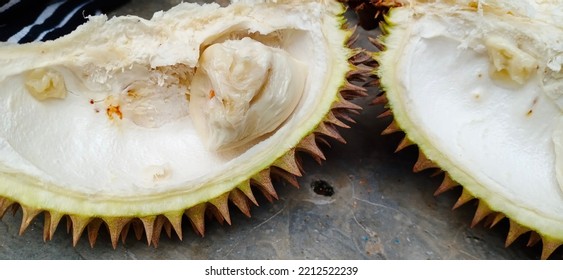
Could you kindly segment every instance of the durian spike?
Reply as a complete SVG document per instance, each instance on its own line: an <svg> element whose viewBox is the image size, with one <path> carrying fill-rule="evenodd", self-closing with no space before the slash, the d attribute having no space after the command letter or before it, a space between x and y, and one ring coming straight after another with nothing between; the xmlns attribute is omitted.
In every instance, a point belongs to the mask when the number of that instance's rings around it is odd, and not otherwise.
<svg viewBox="0 0 563 280"><path fill-rule="evenodd" d="M179 239L183 241L182 224L182 219L185 211L181 210L182 211L170 212L164 214L164 216L169 220L170 224L176 233Z"/></svg>
<svg viewBox="0 0 563 280"><path fill-rule="evenodd" d="M166 218L164 216L160 215L158 215L154 221L153 230L151 233L152 235L152 243L154 247L154 248L158 248L158 246L162 230L163 227L165 222L166 222Z"/></svg>
<svg viewBox="0 0 563 280"><path fill-rule="evenodd" d="M71 226L72 226L73 246L76 246L85 228L93 218L89 217L85 217L77 215L69 215L70 219L72 223Z"/></svg>
<svg viewBox="0 0 563 280"><path fill-rule="evenodd" d="M415 144L411 141L405 136L400 142L394 152L397 153L410 146L414 145Z"/></svg>
<svg viewBox="0 0 563 280"><path fill-rule="evenodd" d="M372 104L377 105L387 105L389 103L387 98L385 94L382 94L378 96L372 101Z"/></svg>
<svg viewBox="0 0 563 280"><path fill-rule="evenodd" d="M484 218L493 213L493 212L489 207L484 201L480 200L478 203L478 207L477 208L473 219L471 225L471 227L473 227L483 220Z"/></svg>
<svg viewBox="0 0 563 280"><path fill-rule="evenodd" d="M203 237L205 232L205 214L207 206L206 203L201 203L190 208L185 211L186 217L187 215L189 219L192 226L196 232L198 234Z"/></svg>
<svg viewBox="0 0 563 280"><path fill-rule="evenodd" d="M137 220L133 220L131 221L125 225L120 235L121 237L122 244L126 245L126 240L129 233L130 228L131 228L134 221L136 221ZM136 240L140 240L140 237L139 239ZM142 234L141 237L142 239Z"/></svg>
<svg viewBox="0 0 563 280"><path fill-rule="evenodd" d="M388 127L384 129L381 133L381 135L386 135L391 134L393 133L402 131L395 120L393 120L388 126Z"/></svg>
<svg viewBox="0 0 563 280"><path fill-rule="evenodd" d="M332 125L322 122L316 127L315 132L328 136L344 144L346 144L346 143L345 139L341 136L337 129L335 129Z"/></svg>
<svg viewBox="0 0 563 280"><path fill-rule="evenodd" d="M542 240L541 236L537 233L533 231L532 231L529 238L527 245L529 247L531 247L537 244L538 242Z"/></svg>
<svg viewBox="0 0 563 280"><path fill-rule="evenodd" d="M121 233L126 224L130 222L132 218L114 217L107 217L102 219L105 223L109 232L113 248L116 249L118 244Z"/></svg>
<svg viewBox="0 0 563 280"><path fill-rule="evenodd" d="M297 188L301 187L300 186L296 176L281 169L277 168L272 168L271 170L272 174L284 180L293 186Z"/></svg>
<svg viewBox="0 0 563 280"><path fill-rule="evenodd" d="M490 224L489 228L491 228L498 224L499 222L505 218L507 217L502 213L498 212L500 213L496 213L496 214L492 220L491 224Z"/></svg>
<svg viewBox="0 0 563 280"><path fill-rule="evenodd" d="M5 213L12 204L15 202L7 198L1 197L0 198L0 220L4 215Z"/></svg>
<svg viewBox="0 0 563 280"><path fill-rule="evenodd" d="M367 89L361 86L355 85L347 81L346 81L344 85L342 86L340 90L340 94L345 98L350 97L350 98L357 97L365 97L369 94L367 94Z"/></svg>
<svg viewBox="0 0 563 280"><path fill-rule="evenodd" d="M340 119L342 119L351 123L356 123L356 121L351 117L350 117L348 113L340 111L341 110L333 110L334 116Z"/></svg>
<svg viewBox="0 0 563 280"><path fill-rule="evenodd" d="M99 232L100 226L101 226L103 222L100 218L96 218L94 219L88 223L87 228L88 238L91 248L94 248Z"/></svg>
<svg viewBox="0 0 563 280"><path fill-rule="evenodd" d="M393 116L393 114L391 110L389 109L386 110L382 113L377 116L376 118L382 118L389 117Z"/></svg>
<svg viewBox="0 0 563 280"><path fill-rule="evenodd" d="M250 182L250 180L246 180L237 187L239 191L240 190L254 205L258 206L258 204L253 194Z"/></svg>
<svg viewBox="0 0 563 280"><path fill-rule="evenodd" d="M365 87L373 87L380 88L380 80L375 78L373 79L372 79L363 85ZM374 103L372 102L373 105L375 105L378 103Z"/></svg>
<svg viewBox="0 0 563 280"><path fill-rule="evenodd" d="M173 238L172 237L172 227L171 223L167 220L166 219L163 225L163 229L164 227L165 232L169 239Z"/></svg>
<svg viewBox="0 0 563 280"><path fill-rule="evenodd" d="M371 44L375 46L378 50L382 51L386 49L386 48L384 44L381 40L377 38L373 38L368 36L369 37L367 37Z"/></svg>
<svg viewBox="0 0 563 280"><path fill-rule="evenodd" d="M530 231L531 230L527 228L520 225L512 220L509 219L510 227L509 225L509 230L505 243L505 247L507 247L511 245L515 240L523 234L526 233Z"/></svg>
<svg viewBox="0 0 563 280"><path fill-rule="evenodd" d="M229 192L227 192L209 201L209 203L213 205L218 211L227 223L227 224L231 225L231 221L229 211L228 202Z"/></svg>
<svg viewBox="0 0 563 280"><path fill-rule="evenodd" d="M60 221L62 219L63 215L62 213L54 211L44 211L44 241L52 240L52 239Z"/></svg>
<svg viewBox="0 0 563 280"><path fill-rule="evenodd" d="M273 186L271 179L270 169L265 169L252 177L251 181L252 180L263 193L267 194L266 197L271 203L272 200L267 198L269 198L274 197L277 201L278 197L277 194Z"/></svg>
<svg viewBox="0 0 563 280"><path fill-rule="evenodd" d="M148 217L143 217L139 218L144 228L147 240L147 245L151 246L153 234L155 221L156 221L156 216L146 216Z"/></svg>
<svg viewBox="0 0 563 280"><path fill-rule="evenodd" d="M333 110L343 109L352 110L360 110L363 108L347 100L342 97L340 97L337 102L336 100L332 105Z"/></svg>
<svg viewBox="0 0 563 280"><path fill-rule="evenodd" d="M562 245L562 243L558 241L556 241L546 237L542 237L542 251L541 258L542 260L546 260L558 247Z"/></svg>
<svg viewBox="0 0 563 280"><path fill-rule="evenodd" d="M33 220L37 215L43 211L43 210L25 206L22 206L22 210L23 212L22 216L22 220L19 232L19 235L22 235Z"/></svg>
<svg viewBox="0 0 563 280"><path fill-rule="evenodd" d="M351 127L344 123L336 117L333 113L334 112L329 112L325 117L324 121L332 124L342 128L349 128Z"/></svg>
<svg viewBox="0 0 563 280"><path fill-rule="evenodd" d="M307 152L309 154L320 164L322 160L326 159L323 153L318 146L316 142L316 138L314 134L310 134L310 135L306 137L297 145L296 149Z"/></svg>
<svg viewBox="0 0 563 280"><path fill-rule="evenodd" d="M434 193L434 196L437 196L457 186L459 186L459 183L456 182L452 179L451 178L448 173L445 173L442 183L440 185Z"/></svg>
<svg viewBox="0 0 563 280"><path fill-rule="evenodd" d="M248 217L250 217L250 208L249 206L247 197L241 191L237 189L233 189L230 193L229 195L229 199L234 205L238 207L243 214Z"/></svg>
<svg viewBox="0 0 563 280"><path fill-rule="evenodd" d="M352 55L348 60L351 64L356 65L362 64L372 59L371 55L367 52L363 51L359 51L361 52L357 52Z"/></svg>
<svg viewBox="0 0 563 280"><path fill-rule="evenodd" d="M296 160L295 151L295 149L291 149L285 154L280 158L275 161L272 165L288 172L297 176L302 176L302 174L298 164Z"/></svg>
<svg viewBox="0 0 563 280"><path fill-rule="evenodd" d="M453 209L457 209L458 208L464 204L476 198L465 189L464 190L463 188L462 193L453 207Z"/></svg>
<svg viewBox="0 0 563 280"><path fill-rule="evenodd" d="M426 157L426 156L423 152L419 150L419 153L417 161L414 165L413 168L413 172L417 173L424 170L432 168L438 168L440 167Z"/></svg>
<svg viewBox="0 0 563 280"><path fill-rule="evenodd" d="M133 229L135 236L135 237L137 240L141 240L143 236L144 228L143 223L139 220L141 219L136 219L132 221L131 225Z"/></svg>

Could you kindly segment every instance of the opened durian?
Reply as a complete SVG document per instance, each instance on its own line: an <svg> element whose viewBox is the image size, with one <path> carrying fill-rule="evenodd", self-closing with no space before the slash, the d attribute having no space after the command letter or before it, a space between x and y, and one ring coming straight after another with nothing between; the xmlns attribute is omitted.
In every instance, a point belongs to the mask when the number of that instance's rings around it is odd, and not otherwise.
<svg viewBox="0 0 563 280"><path fill-rule="evenodd" d="M249 216L249 202L256 204L252 189L258 189L270 200L277 197L270 175L277 175L294 183L301 170L294 152L303 150L319 160L324 158L316 143L316 136L326 136L341 139L335 127L347 127L340 119L351 120L347 114L360 108L346 99L365 94L365 89L351 84L348 80L361 79L366 68L355 67L367 58L359 50L350 49L352 31L344 29L343 7L335 1L288 1L240 1L223 8L216 4L201 5L184 3L166 12L157 12L150 21L133 16L117 17L96 16L70 34L54 41L18 45L0 44L0 218L8 209L23 209L22 232L39 213L45 214L44 239L51 239L60 221L66 219L72 228L74 244L86 229L92 247L102 224L108 228L113 245L132 228L139 239L144 231L148 242L156 245L162 229L182 235L182 220L185 215L199 234L203 235L205 213L230 224L229 203L234 204Z"/></svg>
<svg viewBox="0 0 563 280"><path fill-rule="evenodd" d="M415 171L436 167L446 170L446 177L437 194L459 184L463 186L463 192L455 207L475 198L480 199L473 225L484 219L493 225L506 216L510 219L510 229L506 244L510 244L521 234L531 231L529 246L542 240L543 246L542 258L547 258L563 241L563 6L563 1L517 0L504 1L496 0L471 1L467 0L396 1L398 7L391 10L383 27L385 34L376 45L381 44L385 50L376 56L380 65L377 73L385 93L376 100L388 104L395 120L383 133L402 130L407 134L399 149L414 143L418 146L421 152Z"/></svg>

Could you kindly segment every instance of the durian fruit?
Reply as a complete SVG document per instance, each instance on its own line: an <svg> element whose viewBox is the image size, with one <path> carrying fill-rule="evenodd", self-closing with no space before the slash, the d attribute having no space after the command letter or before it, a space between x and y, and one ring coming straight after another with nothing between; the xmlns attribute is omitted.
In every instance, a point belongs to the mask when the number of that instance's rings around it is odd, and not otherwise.
<svg viewBox="0 0 563 280"><path fill-rule="evenodd" d="M295 185L302 171L296 153L305 151L319 161L325 158L317 143L328 137L344 141L336 129L361 108L348 100L365 94L365 89L349 82L362 79L371 69L360 65L370 57L358 49L351 49L353 30L346 29L342 5L333 0L305 1L280 0L276 1L238 1L225 7L214 4L202 5L183 3L165 12L157 12L150 21L133 16L111 18L96 16L70 34L54 41L18 45L0 44L0 217L8 210L23 209L22 233L37 215L44 213L44 239L51 239L60 222L66 220L75 245L84 231L93 247L100 228L107 227L114 247L132 229L139 240L145 235L148 243L156 246L162 230L170 235L173 230L182 239L182 221L189 221L197 233L203 235L206 215L230 224L229 205L235 205L249 217L250 204L257 204L253 190L260 190L269 201L277 197L270 176L277 176Z"/></svg>
<svg viewBox="0 0 563 280"><path fill-rule="evenodd" d="M397 150L413 144L419 145L420 156L414 167L415 171L438 167L445 172L445 179L435 194L441 193L457 185L463 186L463 191L454 208L476 198L478 205L472 226L484 220L491 227L505 217L510 219L510 228L506 242L507 246L524 233L530 232L528 246L541 242L543 246L542 258L547 258L563 241L563 5L563 1L515 0L506 1L496 0L471 1L467 0L441 0L423 1L399 1L401 6L390 10L382 29L385 34L374 43L385 50L375 56L380 65L377 71L384 93L376 99L376 103L386 103L390 109L381 116L393 116L393 121L383 134L401 131L406 133Z"/></svg>

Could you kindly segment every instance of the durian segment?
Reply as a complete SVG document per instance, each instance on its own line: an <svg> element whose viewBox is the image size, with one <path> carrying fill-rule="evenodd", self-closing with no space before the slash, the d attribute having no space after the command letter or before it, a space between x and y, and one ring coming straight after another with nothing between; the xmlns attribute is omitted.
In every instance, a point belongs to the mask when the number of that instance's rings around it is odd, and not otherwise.
<svg viewBox="0 0 563 280"><path fill-rule="evenodd" d="M73 228L77 239L91 221L90 217L150 217L165 213L176 213L225 195L235 188L245 185L293 150L303 138L321 126L332 135L339 136L331 126L322 123L333 106L350 106L339 94L340 87L346 84L346 73L353 69L347 59L356 53L346 45L350 32L342 29L343 6L335 1L242 1L229 6L182 4L166 12L156 13L150 21L132 16L108 19L104 16L93 17L73 33L55 41L20 45L1 45L0 50L0 111L2 115L0 130L0 196L30 208L71 215L77 221ZM252 85L256 82L299 91L288 93L290 101L279 101L282 121L267 115L273 112L262 112L268 127L253 135L258 137L226 151L209 150L206 141L196 131L190 106L193 80L197 78L202 54L218 45L254 40L289 59L274 63L280 72L263 75L266 81L249 79ZM40 100L30 95L25 85L27 74L38 69L47 69L61 75L67 93L65 98ZM257 99L258 110L270 110ZM288 78L292 80L288 86L277 83ZM244 138L236 136L229 140L235 143ZM348 95L358 90L348 86Z"/></svg>
<svg viewBox="0 0 563 280"><path fill-rule="evenodd" d="M448 182L438 190L443 191L458 183L462 185L467 195L460 203L474 197L485 203L490 211L502 213L514 223L539 233L547 245L563 241L563 195L561 175L561 119L563 115L561 93L561 62L559 58L563 50L563 1L462 1L437 1L402 1L403 7L393 9L388 16L386 30L388 34L383 39L387 50L378 55L380 66L378 72L397 126L406 132L409 141L417 144L427 159L448 172Z"/></svg>

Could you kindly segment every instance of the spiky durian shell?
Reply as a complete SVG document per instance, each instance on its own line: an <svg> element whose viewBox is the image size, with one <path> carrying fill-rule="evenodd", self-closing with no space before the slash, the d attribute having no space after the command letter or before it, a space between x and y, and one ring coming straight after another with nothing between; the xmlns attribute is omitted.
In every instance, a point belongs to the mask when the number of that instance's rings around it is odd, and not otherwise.
<svg viewBox="0 0 563 280"><path fill-rule="evenodd" d="M36 217L43 215L44 224L43 235L45 241L53 238L55 230L62 224L66 222L67 231L72 233L73 244L76 245L80 237L85 233L88 237L91 247L95 244L99 231L105 227L108 231L113 247L116 247L120 239L124 241L130 232L134 232L135 237L139 239L146 238L147 243L156 246L163 230L170 237L173 230L182 240L182 223L189 220L196 233L203 236L205 229L205 219L213 215L220 223L231 223L229 211L230 205L236 205L245 216L250 216L250 210L251 204L258 204L254 194L258 190L267 200L271 201L278 198L277 194L272 183L272 177L278 177L293 185L298 187L297 177L302 175L301 165L298 153L304 152L311 155L316 161L324 160L324 156L317 143L325 142L324 138L331 138L344 142L336 128L349 126L342 121L353 121L349 114L356 114L361 108L348 100L358 96L364 96L366 92L365 88L355 85L351 81L362 81L370 70L366 65L362 66L367 56L359 49L350 49L349 56L349 71L346 77L342 77L343 83L323 121L294 147L286 151L284 155L272 162L271 166L234 185L233 189L214 198L184 209L147 216L113 216L77 214L31 206L25 204L9 196L0 197L0 218L10 211L14 213L22 209L22 219L19 231L21 235ZM348 30L346 44L350 47L355 39L352 35L354 30ZM342 18L342 29L347 28Z"/></svg>
<svg viewBox="0 0 563 280"><path fill-rule="evenodd" d="M460 186L462 190L452 209L455 209L471 201L476 201L477 206L471 224L471 228L482 222L487 227L493 227L506 218L508 221L509 227L505 242L505 247L509 246L522 235L528 234L527 246L533 246L541 242L542 246L541 259L547 259L562 244L563 240L544 234L537 230L533 230L517 222L512 218L501 211L494 211L487 203L488 197L477 195L470 185L461 185L457 181L467 181L464 175L460 176L455 167L441 156L437 156L437 149L427 142L420 143L409 138L409 133L415 133L416 129L408 118L397 118L397 114L404 116L405 112L398 109L395 105L399 103L396 98L387 98L388 94L395 95L395 92L389 92L394 88L386 83L381 84L379 79L387 75L380 70L376 70L372 76L373 80L365 85L374 86L380 86L383 90L372 103L382 105L386 108L377 118L393 117L392 121L380 134L387 135L401 132L405 134L394 151L398 152L410 146L418 146L418 157L412 169L414 173L426 170L433 170L432 176L443 176L442 182L434 192L436 196ZM389 61L381 58L388 50L389 45L388 38L398 33L389 15L384 21L379 22L381 35L376 38L368 38L381 53L374 53L374 58L378 64L385 64L386 69L393 68ZM402 7L407 1L396 0L394 7ZM427 154L435 155L430 159ZM381 7L394 6L390 4ZM393 8L388 12L393 14ZM459 175L450 175L455 172ZM396 43L398 37L394 37Z"/></svg>

